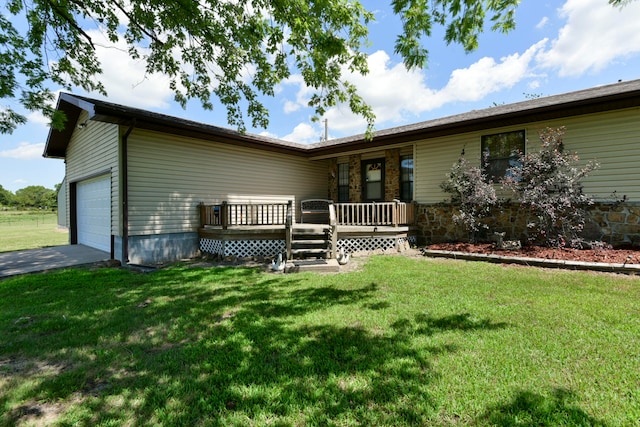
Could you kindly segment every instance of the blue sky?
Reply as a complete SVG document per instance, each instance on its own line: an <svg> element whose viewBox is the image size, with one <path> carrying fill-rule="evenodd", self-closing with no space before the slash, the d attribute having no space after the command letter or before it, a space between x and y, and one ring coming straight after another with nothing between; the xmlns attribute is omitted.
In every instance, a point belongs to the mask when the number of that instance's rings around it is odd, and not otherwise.
<svg viewBox="0 0 640 427"><path fill-rule="evenodd" d="M370 73L365 77L355 76L351 78L377 115L376 129L383 129L488 107L498 103L509 103L525 100L525 94L550 95L640 78L640 1L634 1L621 9L611 7L606 0L523 0L516 13L517 29L508 34L486 33L480 38L480 48L468 55L457 45L446 46L439 32L425 42L430 52L428 67L423 70L408 72L393 51L394 38L400 29L400 21L391 11L386 1L366 0L363 4L375 12L376 22L372 23L370 33L371 46L368 50ZM219 106L212 111L203 111L195 101L184 110L172 102L172 94L163 76L145 76L142 63L133 61L117 49L99 47L97 52L103 64L102 80L109 94L109 101L226 127L226 111ZM51 189L65 177L63 160L41 158L48 131L47 122L38 114L29 114L29 123L10 135L0 135L0 185L13 192L30 185L42 185ZM263 100L270 110L270 126L266 129L248 129L248 131L303 143L317 142L323 134L323 124L311 122L312 111L305 106L310 94L297 75L277 88L276 97ZM366 128L363 120L352 115L346 107L337 107L327 112L330 138L362 133ZM77 91L78 94L99 98L99 95Z"/></svg>

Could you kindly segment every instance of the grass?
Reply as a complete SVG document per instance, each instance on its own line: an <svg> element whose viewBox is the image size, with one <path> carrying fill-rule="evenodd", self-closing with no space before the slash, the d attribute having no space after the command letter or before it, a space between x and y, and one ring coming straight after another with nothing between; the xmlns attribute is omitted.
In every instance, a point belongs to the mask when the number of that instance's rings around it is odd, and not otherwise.
<svg viewBox="0 0 640 427"><path fill-rule="evenodd" d="M45 211L0 211L0 252L7 252L27 249L31 249L68 244L68 232L58 229L57 220L57 213Z"/></svg>
<svg viewBox="0 0 640 427"><path fill-rule="evenodd" d="M363 270L339 275L273 274L242 268L196 268L180 265L146 274L120 269L78 269L12 278L0 283L0 425L36 422L61 425L282 426L321 425L359 426L380 425L617 426L639 424L640 412L640 280L633 277L547 270L455 261L384 256L371 258Z"/></svg>

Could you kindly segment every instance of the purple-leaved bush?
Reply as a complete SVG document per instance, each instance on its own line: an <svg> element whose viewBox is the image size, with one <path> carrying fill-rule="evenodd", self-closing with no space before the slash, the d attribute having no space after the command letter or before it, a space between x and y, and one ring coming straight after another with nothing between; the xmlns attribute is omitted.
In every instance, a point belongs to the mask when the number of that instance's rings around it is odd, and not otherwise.
<svg viewBox="0 0 640 427"><path fill-rule="evenodd" d="M581 181L599 166L593 160L580 167L578 154L565 152L563 143L564 127L558 128L545 128L539 132L541 147L539 151L519 155L520 166L510 168L503 182L504 187L514 192L516 200L521 204L521 208L527 211L529 221L527 225L530 231L531 239L553 247L578 246L580 242L580 233L584 228L588 215L587 207L593 204L593 199L583 192Z"/></svg>

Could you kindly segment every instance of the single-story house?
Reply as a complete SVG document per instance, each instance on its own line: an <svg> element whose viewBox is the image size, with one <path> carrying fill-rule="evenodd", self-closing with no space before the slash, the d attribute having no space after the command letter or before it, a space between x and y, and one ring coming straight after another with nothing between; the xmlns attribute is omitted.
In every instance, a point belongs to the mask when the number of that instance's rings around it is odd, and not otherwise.
<svg viewBox="0 0 640 427"><path fill-rule="evenodd" d="M463 150L468 159L480 163L481 152L488 150L491 172L498 175L506 165L490 142L497 137L507 137L514 149L535 150L538 129L565 126L564 145L585 160L597 160L601 166L585 180L584 190L598 201L591 213L601 239L616 244L640 244L640 79L495 107L389 129L376 131L371 141L360 135L306 145L254 135L62 92L56 108L65 112L68 120L65 130L50 130L43 156L64 159L66 165L64 222L70 229L70 244L80 243L110 252L114 259L135 264L155 263L195 256L201 251L227 255L274 255L285 250L292 256L291 236L298 232L300 241L314 237L305 236L323 232L333 251L400 248L408 242L429 243L465 238L460 229L452 223L451 212L440 184ZM334 228L302 229L306 215L325 211L330 206L331 216L319 222L333 224ZM526 226L514 211L501 218L506 232L518 236Z"/></svg>

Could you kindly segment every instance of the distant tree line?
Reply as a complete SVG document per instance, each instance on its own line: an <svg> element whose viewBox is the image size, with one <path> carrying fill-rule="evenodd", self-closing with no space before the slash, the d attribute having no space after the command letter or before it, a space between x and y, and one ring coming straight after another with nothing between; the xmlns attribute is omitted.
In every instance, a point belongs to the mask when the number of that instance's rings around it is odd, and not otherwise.
<svg viewBox="0 0 640 427"><path fill-rule="evenodd" d="M0 207L8 207L22 209L57 209L57 195L61 185L56 183L55 190L49 189L42 186L30 186L17 190L15 194L10 191L5 189L0 184Z"/></svg>

